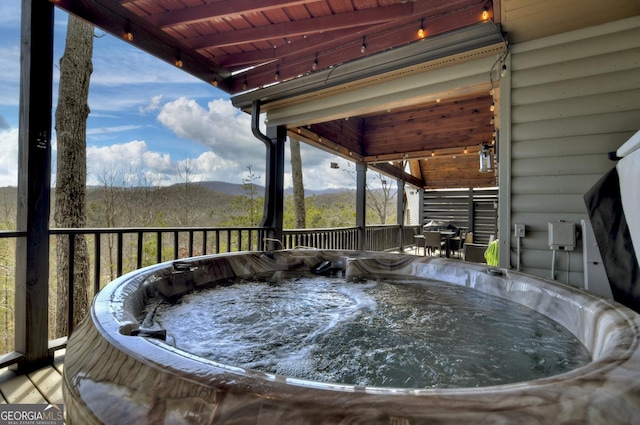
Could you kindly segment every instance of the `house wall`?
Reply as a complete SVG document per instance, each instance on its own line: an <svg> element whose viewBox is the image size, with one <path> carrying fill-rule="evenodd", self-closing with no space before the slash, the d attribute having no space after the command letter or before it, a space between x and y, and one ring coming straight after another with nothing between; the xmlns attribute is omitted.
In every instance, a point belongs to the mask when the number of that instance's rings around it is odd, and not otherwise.
<svg viewBox="0 0 640 425"><path fill-rule="evenodd" d="M521 239L521 271L550 278L552 252L548 244L548 223L562 220L579 225L581 219L587 218L583 195L601 176L616 164L608 158L608 153L614 151L640 128L640 16L632 18L511 46L510 63L510 91L503 100L510 103L510 123L501 128L501 149L506 155L502 162L510 160L508 164L501 163L501 170L510 168L509 180L501 182L501 212L511 215L501 221L501 228L510 228L508 243L500 246L509 250L501 255L501 266L506 260L514 267L517 263L514 223L526 224L526 236ZM559 253L555 263L557 280L567 281L567 270L569 283L582 287L583 277L582 245L579 240L576 250L569 254Z"/></svg>

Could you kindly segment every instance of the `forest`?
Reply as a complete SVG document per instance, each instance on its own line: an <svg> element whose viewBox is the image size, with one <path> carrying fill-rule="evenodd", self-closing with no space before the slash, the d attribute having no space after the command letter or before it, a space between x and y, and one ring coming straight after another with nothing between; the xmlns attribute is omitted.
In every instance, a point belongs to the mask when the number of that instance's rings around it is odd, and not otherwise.
<svg viewBox="0 0 640 425"><path fill-rule="evenodd" d="M128 186L115 184L115 180L104 179L104 184L87 188L86 196L87 208L87 228L182 227L254 227L259 225L262 217L263 203L262 189L251 180L244 181L233 194L211 190L206 182L189 182L163 187L139 182ZM355 191L345 190L332 193L313 194L305 197L306 228L321 228L350 227L355 225ZM13 352L15 295L15 237L0 237L0 353ZM368 191L367 224L386 224L395 218L395 193L387 189ZM0 188L0 231L16 231L17 191L15 187ZM49 279L49 329L50 339L57 338L56 321L58 314L56 308L57 292L55 236L51 236ZM99 262L103 272L98 286L102 287L117 276L115 268L115 235L103 235L100 241L101 251ZM136 240L125 238L123 245L124 259L124 272L135 269L134 253L136 249ZM286 195L284 210L284 229L295 229L293 195ZM143 250L144 265L155 264L156 241L152 238L145 239ZM163 257L171 259L173 241L167 240L162 244ZM93 235L86 235L87 243L91 247ZM182 246L185 242L180 240L181 256L187 256ZM96 262L95 255L90 252L93 268ZM51 193L55 198L55 188Z"/></svg>

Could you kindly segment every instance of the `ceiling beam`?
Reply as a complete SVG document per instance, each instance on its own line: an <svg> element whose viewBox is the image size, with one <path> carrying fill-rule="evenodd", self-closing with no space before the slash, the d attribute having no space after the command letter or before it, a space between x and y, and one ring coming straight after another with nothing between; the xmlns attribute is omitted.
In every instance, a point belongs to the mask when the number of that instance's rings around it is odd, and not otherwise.
<svg viewBox="0 0 640 425"><path fill-rule="evenodd" d="M135 36L130 44L168 63L174 63L179 51L183 64L182 70L204 81L211 82L215 74L220 78L218 87L226 92L231 92L233 89L229 82L230 73L225 69L219 66L213 61L207 60L159 28L152 26L145 20L113 0L55 0L55 6L88 22L122 40L127 30Z"/></svg>
<svg viewBox="0 0 640 425"><path fill-rule="evenodd" d="M419 188L423 188L423 181L412 175L406 172L400 168L389 163L380 163L376 164L370 164L368 167L377 171L381 173L389 176L396 179L402 180L411 185Z"/></svg>
<svg viewBox="0 0 640 425"><path fill-rule="evenodd" d="M360 59L342 63L337 61L337 56L331 58L333 63L341 63L337 67L315 71L303 77L284 82L272 87L268 87L248 93L240 94L232 98L234 105L241 107L250 106L253 97L261 97L264 105L274 101L327 88L376 75L382 74L391 70L423 63L493 45L503 42L496 26L491 22L482 22L428 38L423 42L414 42L402 47L386 50L374 56L366 56ZM260 81L255 81L256 76L251 75L246 76L249 81L248 88L259 87L262 81L272 83L274 68L270 75L265 75ZM235 91L242 91L244 75L233 76L236 81L233 86L239 86ZM285 73L285 69L280 66L280 72L283 80ZM359 50L359 46L345 46L344 51L348 48L355 48ZM297 71L294 75L303 75L306 73ZM311 64L307 64L307 73Z"/></svg>

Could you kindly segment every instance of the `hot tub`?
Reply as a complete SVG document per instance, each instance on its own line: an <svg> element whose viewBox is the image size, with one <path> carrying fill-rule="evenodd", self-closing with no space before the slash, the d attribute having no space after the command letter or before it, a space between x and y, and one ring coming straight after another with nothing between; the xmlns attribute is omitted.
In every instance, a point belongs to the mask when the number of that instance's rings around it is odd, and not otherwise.
<svg viewBox="0 0 640 425"><path fill-rule="evenodd" d="M428 423L448 424L471 423L573 423L627 424L636 421L640 411L640 316L628 308L566 285L517 273L459 261L399 254L342 251L295 250L289 251L237 253L200 257L155 265L128 274L111 283L96 296L89 317L75 330L68 343L65 359L63 391L68 424L156 424L405 424ZM465 286L519 303L549 317L575 335L591 354L592 361L576 369L551 377L502 385L465 388L388 388L318 382L254 370L207 360L181 350L164 341L162 333L145 330L145 308L150 298L174 299L216 282L241 277L318 270L325 263L348 277L381 276L428 278Z"/></svg>

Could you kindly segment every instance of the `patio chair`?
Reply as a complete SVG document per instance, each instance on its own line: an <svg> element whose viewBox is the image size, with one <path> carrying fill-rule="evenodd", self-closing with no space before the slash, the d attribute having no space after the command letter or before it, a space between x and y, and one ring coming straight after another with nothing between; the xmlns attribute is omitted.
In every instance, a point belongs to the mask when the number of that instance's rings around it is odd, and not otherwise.
<svg viewBox="0 0 640 425"><path fill-rule="evenodd" d="M440 232L436 231L425 231L424 236L425 256L428 248L430 255L434 254L436 249L440 250L440 256L442 256L442 243L443 243Z"/></svg>
<svg viewBox="0 0 640 425"><path fill-rule="evenodd" d="M459 236L452 237L449 242L450 244L450 248L451 252L457 254L458 258L461 258L461 252L462 252L466 237L466 232L463 230L461 230Z"/></svg>

